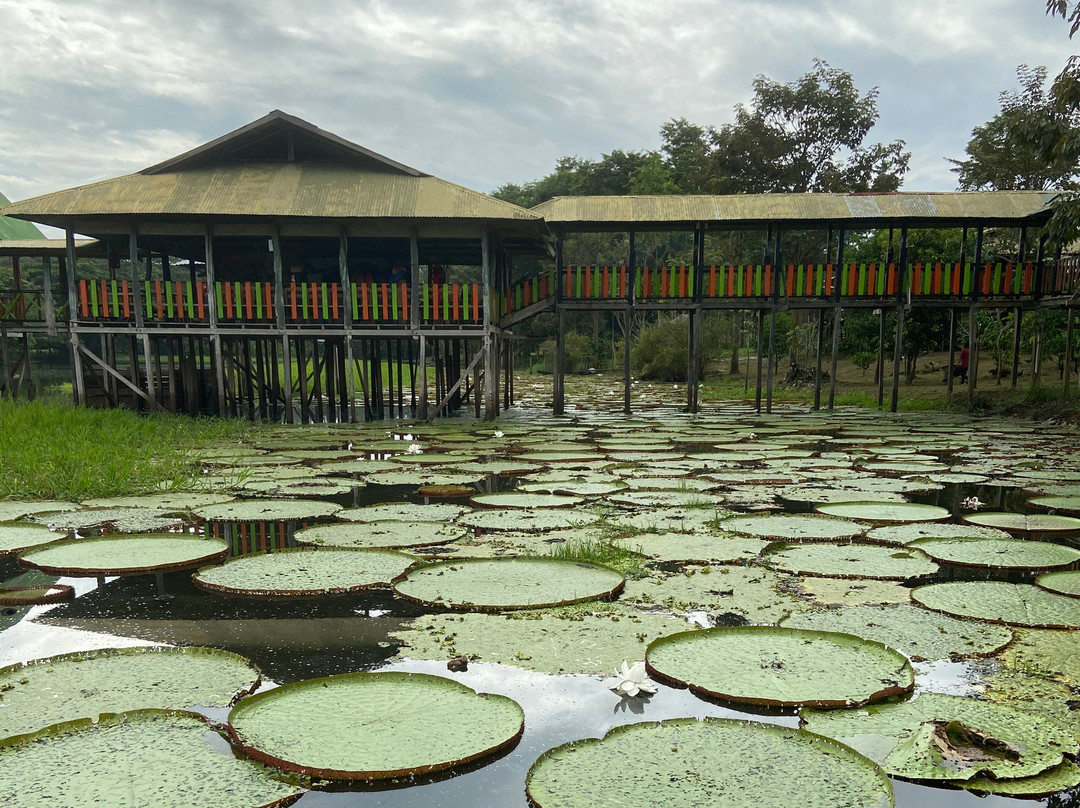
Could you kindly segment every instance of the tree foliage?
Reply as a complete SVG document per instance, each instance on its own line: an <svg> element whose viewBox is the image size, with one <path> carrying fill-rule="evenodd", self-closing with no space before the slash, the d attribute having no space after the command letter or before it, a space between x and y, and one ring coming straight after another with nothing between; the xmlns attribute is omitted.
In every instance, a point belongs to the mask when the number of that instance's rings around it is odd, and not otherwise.
<svg viewBox="0 0 1080 808"><path fill-rule="evenodd" d="M985 124L975 127L966 149L968 157L964 160L951 160L962 190L1039 190L1075 188L1080 172L1076 154L1066 150L1048 150L1048 139L1059 140L1070 135L1069 130L1076 125L1069 114L1057 103L1051 88L1046 86L1047 68L1020 65L1016 71L1020 86L1020 91L1006 91L1000 94L1001 111ZM1080 145L1080 138L1072 137Z"/></svg>

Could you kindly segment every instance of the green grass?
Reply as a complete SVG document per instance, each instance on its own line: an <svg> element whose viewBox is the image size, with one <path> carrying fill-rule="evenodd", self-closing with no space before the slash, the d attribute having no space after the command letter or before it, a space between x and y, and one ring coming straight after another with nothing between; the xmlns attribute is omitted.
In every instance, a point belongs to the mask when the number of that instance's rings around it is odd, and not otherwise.
<svg viewBox="0 0 1080 808"><path fill-rule="evenodd" d="M644 577L648 574L644 566L645 558L641 555L604 540L582 539L574 540L553 547L549 555L554 558L600 564L616 570L630 580Z"/></svg>
<svg viewBox="0 0 1080 808"><path fill-rule="evenodd" d="M52 499L73 500L153 492L164 487L183 487L199 470L185 453L216 440L239 440L253 428L246 422L221 419L197 419L173 415L144 416L122 409L107 410L78 408L56 403L2 401L0 405L0 499Z"/></svg>

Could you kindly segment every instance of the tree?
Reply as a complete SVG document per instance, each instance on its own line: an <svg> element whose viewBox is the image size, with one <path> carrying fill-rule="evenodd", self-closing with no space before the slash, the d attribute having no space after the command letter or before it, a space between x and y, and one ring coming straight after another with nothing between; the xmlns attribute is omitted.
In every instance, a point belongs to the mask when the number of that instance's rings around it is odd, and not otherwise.
<svg viewBox="0 0 1080 808"><path fill-rule="evenodd" d="M1048 150L1048 138L1056 140L1069 135L1069 131L1075 124L1057 102L1051 88L1046 87L1047 68L1020 65L1016 72L1021 88L1019 92L1005 91L1000 94L1001 111L985 124L975 127L966 149L968 159L950 161L959 177L960 188L964 190L1038 190L1075 188L1080 174L1076 153L1071 150ZM1042 132L1041 137L1032 137L1032 132Z"/></svg>
<svg viewBox="0 0 1080 808"><path fill-rule="evenodd" d="M863 94L856 88L851 74L815 59L813 70L791 83L781 83L761 74L753 80L754 99L747 105L737 105L735 122L718 128L693 126L684 119L671 120L661 131L664 142L661 151L667 156L674 180L684 190L709 193L826 192L889 191L899 188L911 157L901 141L863 145L878 116L876 87Z"/></svg>
<svg viewBox="0 0 1080 808"><path fill-rule="evenodd" d="M1054 82L1051 92L1052 99L1060 113L1070 124L1061 131L1052 126L1037 126L1032 128L1031 137L1041 145L1048 159L1071 159L1075 162L1080 156L1080 58L1072 56ZM1080 236L1080 191L1068 190L1053 202L1053 214L1044 231L1052 244L1065 246ZM1070 24L1069 37L1073 37L1080 28L1080 1L1070 9L1068 0L1046 0L1046 13L1052 16L1060 16Z"/></svg>

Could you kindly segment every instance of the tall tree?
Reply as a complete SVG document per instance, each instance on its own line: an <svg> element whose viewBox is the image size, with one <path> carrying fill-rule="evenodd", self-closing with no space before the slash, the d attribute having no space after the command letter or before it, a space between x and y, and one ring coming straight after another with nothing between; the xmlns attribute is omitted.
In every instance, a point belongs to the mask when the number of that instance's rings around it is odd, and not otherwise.
<svg viewBox="0 0 1080 808"><path fill-rule="evenodd" d="M1037 126L1032 128L1031 137L1040 144L1049 160L1072 159L1074 163L1080 160L1080 57L1073 56L1068 61L1061 73L1057 76L1051 90L1051 96L1058 111L1067 123L1065 127ZM1053 205L1054 213L1046 228L1051 243L1064 247L1080 236L1080 192L1072 188L1059 196ZM1073 38L1080 28L1080 1L1070 7L1068 0L1046 0L1046 14L1063 17L1069 24L1069 37Z"/></svg>
<svg viewBox="0 0 1080 808"><path fill-rule="evenodd" d="M1021 90L1000 93L1001 111L985 124L975 127L966 148L967 160L950 160L959 176L959 187L964 190L1040 190L1074 188L1080 175L1075 152L1048 150L1046 140L1051 132L1056 137L1064 136L1076 125L1056 101L1050 88L1046 86L1047 68L1021 65L1016 70ZM1042 137L1032 137L1033 132L1043 132Z"/></svg>
<svg viewBox="0 0 1080 808"><path fill-rule="evenodd" d="M849 72L829 66L825 61L815 60L812 70L793 82L781 83L761 74L753 80L754 97L748 105L737 105L735 122L718 128L696 126L681 119L671 121L662 129L663 145L676 183L682 188L712 193L891 191L899 188L911 157L904 149L904 142L865 144L866 137L878 118L877 87L861 94Z"/></svg>

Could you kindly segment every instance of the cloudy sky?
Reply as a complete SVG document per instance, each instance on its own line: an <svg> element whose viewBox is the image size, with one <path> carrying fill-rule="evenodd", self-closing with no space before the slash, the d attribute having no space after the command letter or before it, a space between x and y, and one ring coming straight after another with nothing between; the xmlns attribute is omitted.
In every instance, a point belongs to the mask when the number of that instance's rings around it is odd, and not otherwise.
<svg viewBox="0 0 1080 808"><path fill-rule="evenodd" d="M908 190L949 190L956 186L945 157L961 157L972 128L996 114L1000 91L1016 87L1015 66L1046 64L1053 76L1080 42L1070 44L1064 21L1044 17L1044 0L619 0L317 0L0 0L0 191L14 200L139 170L218 136L278 108L421 170L482 191L539 178L564 154L597 159L604 151L658 148L660 125L675 116L716 127L732 119L734 104L747 101L755 74L789 82L810 70L814 56L853 73L858 88L880 87L880 119L871 140L905 139L913 155Z"/></svg>

